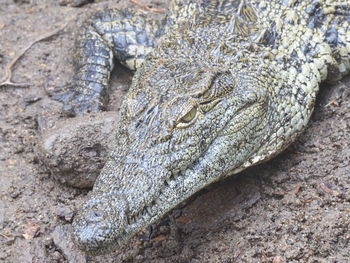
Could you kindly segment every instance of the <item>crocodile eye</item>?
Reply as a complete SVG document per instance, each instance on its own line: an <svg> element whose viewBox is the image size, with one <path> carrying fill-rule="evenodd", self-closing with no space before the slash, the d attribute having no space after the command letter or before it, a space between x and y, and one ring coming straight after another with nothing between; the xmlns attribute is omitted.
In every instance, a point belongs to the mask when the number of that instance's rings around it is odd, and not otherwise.
<svg viewBox="0 0 350 263"><path fill-rule="evenodd" d="M176 125L177 128L185 128L189 126L194 123L198 114L197 114L198 112L196 107L194 107L182 117L179 119Z"/></svg>

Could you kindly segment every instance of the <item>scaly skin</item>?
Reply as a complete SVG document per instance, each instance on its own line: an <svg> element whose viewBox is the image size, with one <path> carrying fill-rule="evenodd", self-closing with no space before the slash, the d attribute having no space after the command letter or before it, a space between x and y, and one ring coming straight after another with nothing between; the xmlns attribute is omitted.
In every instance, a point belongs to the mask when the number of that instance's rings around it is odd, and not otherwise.
<svg viewBox="0 0 350 263"><path fill-rule="evenodd" d="M108 10L97 14L93 17L85 22L81 30L83 33L78 38L76 42L75 63L75 68L76 74L74 78L74 83L75 89L58 97L59 100L66 102L65 111L77 115L81 115L87 112L97 112L103 109L107 98L107 89L109 77L114 65L113 57L117 58L121 63L133 70L142 64L145 55L149 53L155 45L155 41L163 32L162 26L163 21L152 20L129 9L123 10Z"/></svg>
<svg viewBox="0 0 350 263"><path fill-rule="evenodd" d="M110 251L129 240L131 236L159 219L170 210L199 190L215 181L236 173L250 166L268 160L285 149L305 127L311 115L320 82L325 80L334 81L349 73L350 65L350 1L318 1L303 0L275 1L175 0L170 5L170 10L164 30L159 29L161 22L153 22L152 26L158 33L152 35L154 41L149 46L139 41L136 48L139 52L146 47L155 46L143 62L143 56L127 51L131 44L124 42L124 50L115 50L119 42L113 41L113 34L126 34L119 25L136 19L138 15L123 22L119 20L121 12L114 10L105 12L92 19L85 27L85 32L78 42L80 57L77 61L80 90L75 101L76 112L80 113L93 108L96 103L88 104L86 94L94 93L101 97L108 80L113 55L125 62L121 54L126 54L137 69L131 87L121 108L121 121L116 133L117 141L107 162L95 184L89 200L79 212L73 223L75 239L80 248L92 254L100 254ZM106 72L101 75L91 73L100 71ZM98 83L98 88L94 88L90 83ZM84 101L83 106L79 105L79 101Z"/></svg>

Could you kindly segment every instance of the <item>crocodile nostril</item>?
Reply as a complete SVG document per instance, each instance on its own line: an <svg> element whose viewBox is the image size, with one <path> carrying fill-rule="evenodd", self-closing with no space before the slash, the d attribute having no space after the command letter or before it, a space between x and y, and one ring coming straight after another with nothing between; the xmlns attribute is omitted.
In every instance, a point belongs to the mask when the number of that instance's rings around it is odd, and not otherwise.
<svg viewBox="0 0 350 263"><path fill-rule="evenodd" d="M86 213L86 217L87 221L92 223L99 222L101 221L103 217L103 213L99 211L93 210L94 211L89 211Z"/></svg>

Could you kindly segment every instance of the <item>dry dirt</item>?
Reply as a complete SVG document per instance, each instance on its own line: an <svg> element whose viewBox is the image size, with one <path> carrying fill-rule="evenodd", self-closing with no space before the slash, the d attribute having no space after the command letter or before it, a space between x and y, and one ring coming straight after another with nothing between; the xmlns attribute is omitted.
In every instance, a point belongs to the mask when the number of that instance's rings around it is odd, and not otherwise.
<svg viewBox="0 0 350 263"><path fill-rule="evenodd" d="M86 198L87 190L80 190L65 186L54 180L41 163L36 151L41 129L51 125L60 117L60 104L49 98L53 90L58 90L68 84L72 77L72 62L71 55L75 36L82 21L90 14L99 9L125 4L126 1L101 1L74 8L63 1L39 0L0 0L0 79L4 74L6 65L24 48L34 40L67 24L58 34L31 47L15 66L13 81L30 83L26 88L7 86L0 88L0 262L28 263L33 262L227 262L350 262L350 109L350 77L336 84L323 86L313 115L307 129L292 146L275 159L265 164L249 169L238 176L214 185L202 191L162 220L150 230L133 239L129 244L112 254L98 257L88 257L76 250L67 231L76 211ZM112 81L113 91L110 109L117 108L131 78L130 72L117 68ZM164 1L154 2L157 7L165 5ZM122 81L118 80L118 72L122 72Z"/></svg>

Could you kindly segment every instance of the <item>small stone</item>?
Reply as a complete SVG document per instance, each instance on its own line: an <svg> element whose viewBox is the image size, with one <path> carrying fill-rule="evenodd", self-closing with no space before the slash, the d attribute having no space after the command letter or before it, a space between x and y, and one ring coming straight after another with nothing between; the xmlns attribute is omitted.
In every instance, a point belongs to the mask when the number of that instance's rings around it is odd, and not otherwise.
<svg viewBox="0 0 350 263"><path fill-rule="evenodd" d="M21 189L17 189L16 187L10 186L9 190L8 191L9 195L12 199L16 199L17 198L21 195L22 191Z"/></svg>
<svg viewBox="0 0 350 263"><path fill-rule="evenodd" d="M60 0L59 3L59 5L64 6L80 7L89 3L91 3L95 1L93 0Z"/></svg>
<svg viewBox="0 0 350 263"><path fill-rule="evenodd" d="M194 251L190 248L185 246L182 250L181 253L181 257L184 261L185 262L189 262L195 255Z"/></svg>
<svg viewBox="0 0 350 263"><path fill-rule="evenodd" d="M56 213L57 217L67 222L71 223L74 215L74 211L72 210L68 207L59 207L56 211Z"/></svg>
<svg viewBox="0 0 350 263"><path fill-rule="evenodd" d="M30 2L30 0L13 0L14 3L19 4L29 4Z"/></svg>
<svg viewBox="0 0 350 263"><path fill-rule="evenodd" d="M280 256L275 256L273 260L273 263L281 263L282 261L282 257Z"/></svg>
<svg viewBox="0 0 350 263"><path fill-rule="evenodd" d="M41 100L43 98L39 96L35 96L31 95L33 96L29 96L25 98L24 97L25 106L28 106L32 104Z"/></svg>
<svg viewBox="0 0 350 263"><path fill-rule="evenodd" d="M51 255L52 260L55 260L56 262L60 262L59 261L62 257L60 253L58 251L54 251Z"/></svg>
<svg viewBox="0 0 350 263"><path fill-rule="evenodd" d="M139 263L144 262L144 257L141 255L137 255L135 258L135 262L141 262Z"/></svg>

